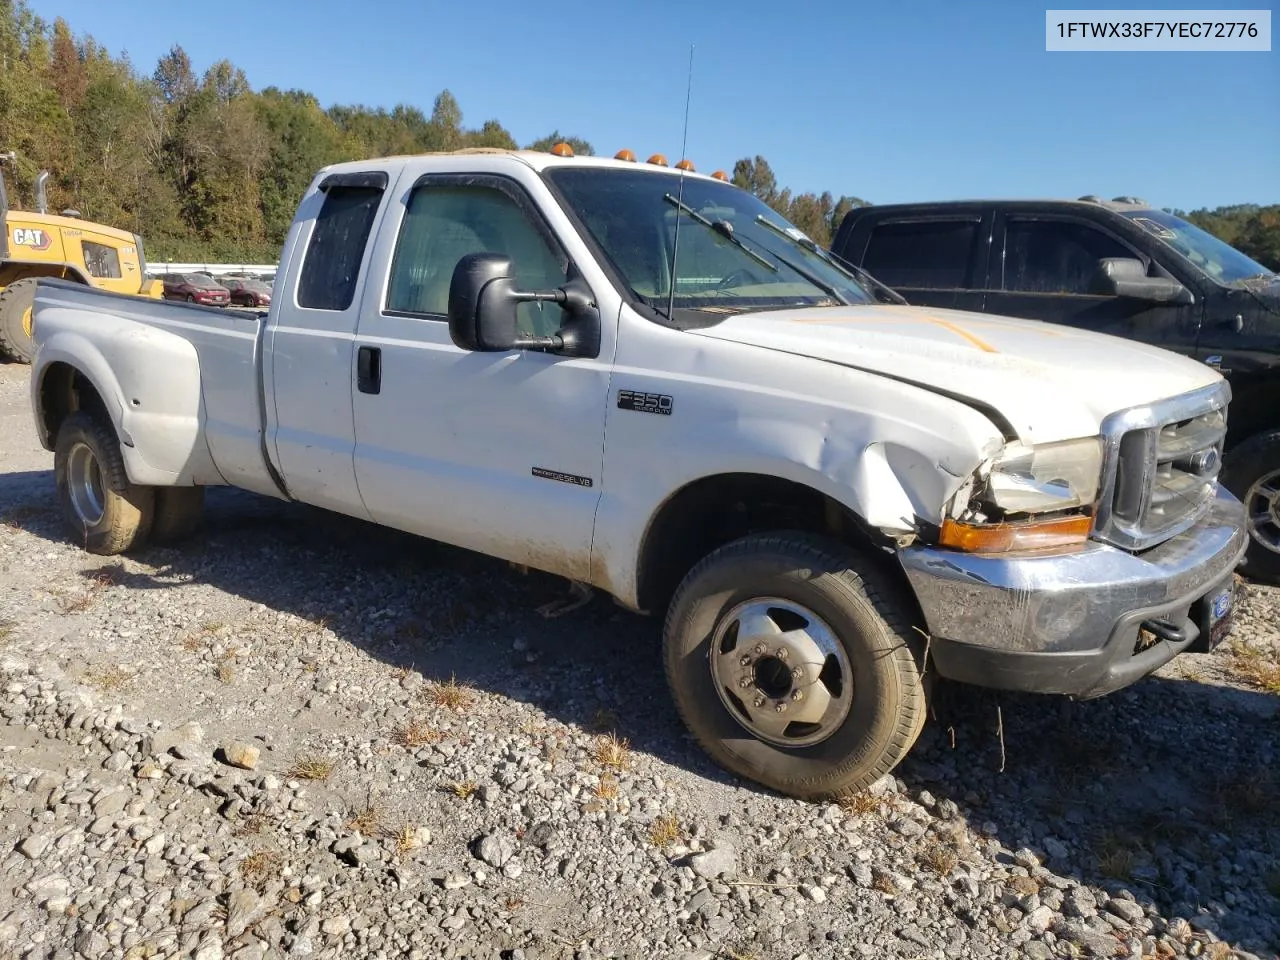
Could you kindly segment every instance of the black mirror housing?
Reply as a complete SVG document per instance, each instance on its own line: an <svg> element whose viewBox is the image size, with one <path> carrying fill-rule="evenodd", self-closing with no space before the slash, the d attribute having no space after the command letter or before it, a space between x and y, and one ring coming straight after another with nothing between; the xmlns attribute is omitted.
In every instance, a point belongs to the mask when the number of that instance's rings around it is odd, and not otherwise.
<svg viewBox="0 0 1280 960"><path fill-rule="evenodd" d="M1147 276L1145 265L1137 258L1103 258L1098 261L1091 289L1094 294L1114 296L1156 303L1187 304L1194 300L1190 292L1179 282L1171 278Z"/></svg>
<svg viewBox="0 0 1280 960"><path fill-rule="evenodd" d="M451 279L448 303L449 332L455 345L469 351L508 351L514 348L518 339L516 309L520 301L515 296L510 258L498 254L477 253L463 256L455 267Z"/></svg>
<svg viewBox="0 0 1280 960"><path fill-rule="evenodd" d="M600 319L598 309L585 282L575 270L565 285L555 290L542 292L524 292L516 290L510 257L493 253L473 253L461 258L454 269L451 279L448 303L448 320L450 336L455 346L468 351L505 352L520 348L549 349L576 356L597 356L600 344ZM568 316L567 323L551 337L522 337L518 329L517 307L524 302L554 302L563 306Z"/></svg>

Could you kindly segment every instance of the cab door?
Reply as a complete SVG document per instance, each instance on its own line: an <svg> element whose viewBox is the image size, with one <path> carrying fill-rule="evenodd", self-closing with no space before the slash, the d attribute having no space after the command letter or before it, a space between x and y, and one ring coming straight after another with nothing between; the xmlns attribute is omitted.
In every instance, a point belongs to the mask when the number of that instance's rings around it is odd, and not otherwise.
<svg viewBox="0 0 1280 960"><path fill-rule="evenodd" d="M1188 355L1194 355L1199 327L1200 304L1159 303L1095 292L1094 278L1099 258L1127 258L1140 260L1152 276L1162 269L1152 258L1101 224L1077 215L1034 211L1002 210L996 219L987 281L986 306L987 313L1039 320L1078 327L1153 344Z"/></svg>
<svg viewBox="0 0 1280 960"><path fill-rule="evenodd" d="M599 355L586 357L519 349L504 353L468 352L453 345L446 320L452 270L463 255L482 251L510 256L520 289L548 290L566 283L570 261L525 185L508 175L428 173L400 188L394 204L396 226L383 229L376 258L386 287L367 291L356 338L355 469L361 493L374 521L575 579L588 580L595 513L601 492L605 413L619 301L611 290L595 289L603 325ZM559 305L530 303L519 308L524 333L546 337L563 324Z"/></svg>

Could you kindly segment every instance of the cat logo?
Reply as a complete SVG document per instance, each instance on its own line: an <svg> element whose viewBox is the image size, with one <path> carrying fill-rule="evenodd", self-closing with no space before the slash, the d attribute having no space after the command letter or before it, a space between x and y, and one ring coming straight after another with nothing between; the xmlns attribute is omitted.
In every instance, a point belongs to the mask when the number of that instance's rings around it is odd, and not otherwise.
<svg viewBox="0 0 1280 960"><path fill-rule="evenodd" d="M52 238L50 234L42 229L15 227L13 233L13 243L17 246L26 246L41 251L48 249L52 242Z"/></svg>

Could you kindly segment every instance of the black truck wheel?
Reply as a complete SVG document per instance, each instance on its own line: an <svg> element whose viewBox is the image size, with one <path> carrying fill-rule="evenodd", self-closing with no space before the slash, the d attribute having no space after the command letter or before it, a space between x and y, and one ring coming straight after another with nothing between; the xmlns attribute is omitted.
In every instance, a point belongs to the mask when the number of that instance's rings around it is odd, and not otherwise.
<svg viewBox="0 0 1280 960"><path fill-rule="evenodd" d="M25 278L9 284L0 292L0 354L18 362L30 364L34 356L35 348L33 340L32 316L36 283L36 278Z"/></svg>
<svg viewBox="0 0 1280 960"><path fill-rule="evenodd" d="M154 488L131 483L128 479L114 431L89 413L78 411L69 415L59 428L55 445L54 469L56 486L65 522L73 540L90 553L105 555L119 554L144 544L150 530L154 509Z"/></svg>
<svg viewBox="0 0 1280 960"><path fill-rule="evenodd" d="M1241 443L1227 453L1221 475L1222 484L1244 503L1250 543L1242 565L1242 572L1251 579L1270 584L1280 584L1280 430L1256 435Z"/></svg>
<svg viewBox="0 0 1280 960"><path fill-rule="evenodd" d="M746 536L711 553L687 575L669 606L663 638L666 672L678 712L701 746L724 768L785 794L805 799L835 798L858 792L895 767L917 739L927 713L918 635L912 629L909 609L873 561L828 539L797 533Z"/></svg>

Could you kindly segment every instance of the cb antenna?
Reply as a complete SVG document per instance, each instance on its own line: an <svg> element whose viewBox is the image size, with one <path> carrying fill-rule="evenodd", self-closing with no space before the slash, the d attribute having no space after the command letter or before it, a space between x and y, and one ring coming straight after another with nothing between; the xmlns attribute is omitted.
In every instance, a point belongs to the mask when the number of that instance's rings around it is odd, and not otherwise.
<svg viewBox="0 0 1280 960"><path fill-rule="evenodd" d="M683 189L686 169L684 162L687 156L687 142L689 107L691 96L694 45L690 44L690 48L685 111L684 120L678 193L679 206L676 211L670 274L670 285L667 315L668 321L672 321L677 278L676 269L681 216L683 209Z"/></svg>

